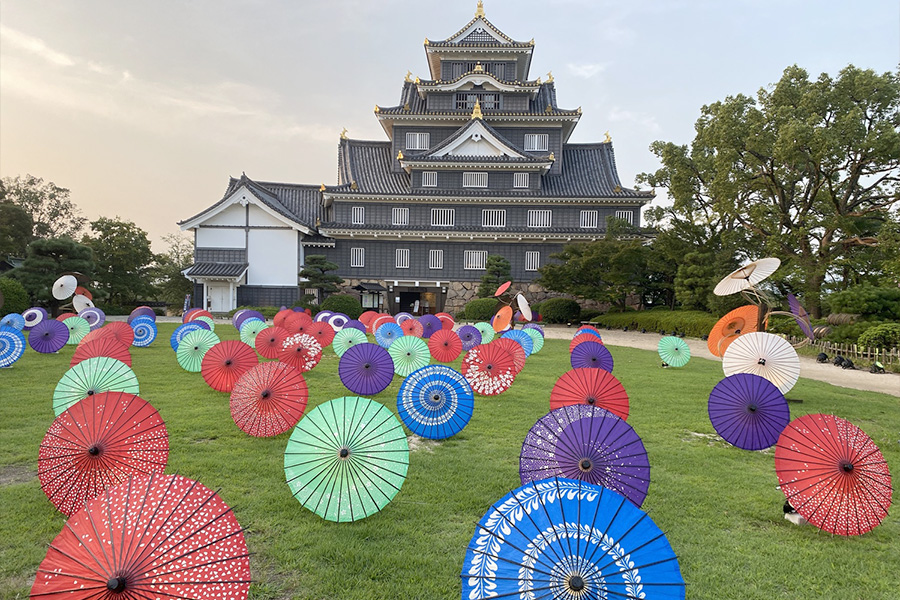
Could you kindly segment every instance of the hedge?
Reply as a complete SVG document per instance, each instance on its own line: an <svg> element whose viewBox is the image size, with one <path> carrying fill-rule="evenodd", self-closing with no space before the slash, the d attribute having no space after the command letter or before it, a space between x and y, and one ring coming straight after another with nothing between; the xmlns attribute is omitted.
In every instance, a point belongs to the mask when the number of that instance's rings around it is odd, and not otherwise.
<svg viewBox="0 0 900 600"><path fill-rule="evenodd" d="M239 310L253 310L261 313L268 319L272 319L280 309L272 306L240 306L226 313L231 318Z"/></svg>
<svg viewBox="0 0 900 600"><path fill-rule="evenodd" d="M364 311L359 299L355 296L344 294L335 294L329 296L321 303L321 310L328 310L345 314L352 319L357 319Z"/></svg>
<svg viewBox="0 0 900 600"><path fill-rule="evenodd" d="M30 308L29 298L27 292L19 281L3 276L0 280L0 290L4 299L3 305L0 308L0 316L11 313L21 313Z"/></svg>
<svg viewBox="0 0 900 600"><path fill-rule="evenodd" d="M701 311L672 311L667 309L662 310L635 311L622 313L609 313L596 317L590 321L600 325L615 328L627 328L637 330L660 331L681 333L694 337L701 337L709 334L709 333L720 317Z"/></svg>
<svg viewBox="0 0 900 600"><path fill-rule="evenodd" d="M466 304L461 314L457 315L457 319L464 319L472 321L489 321L494 315L497 309L498 300L492 297L490 298L481 298L473 300Z"/></svg>
<svg viewBox="0 0 900 600"><path fill-rule="evenodd" d="M552 298L544 301L540 305L540 313L544 322L549 323L569 323L580 321L581 309L578 303L574 300L566 298Z"/></svg>
<svg viewBox="0 0 900 600"><path fill-rule="evenodd" d="M900 323L887 323L871 327L858 337L858 344L864 347L890 349L900 346Z"/></svg>

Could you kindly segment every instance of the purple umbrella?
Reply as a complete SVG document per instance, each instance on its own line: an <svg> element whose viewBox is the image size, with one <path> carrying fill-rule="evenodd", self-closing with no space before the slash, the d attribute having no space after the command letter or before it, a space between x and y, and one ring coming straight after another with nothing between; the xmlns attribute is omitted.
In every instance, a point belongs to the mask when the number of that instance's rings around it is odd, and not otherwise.
<svg viewBox="0 0 900 600"><path fill-rule="evenodd" d="M787 298L791 313L795 316L795 320L799 327L809 340L814 340L815 336L810 323L808 314L794 295L789 293Z"/></svg>
<svg viewBox="0 0 900 600"><path fill-rule="evenodd" d="M442 329L442 322L437 316L430 314L424 314L418 320L423 328L423 332L422 337L428 339L434 332Z"/></svg>
<svg viewBox="0 0 900 600"><path fill-rule="evenodd" d="M366 396L378 394L389 386L394 376L394 363L388 351L376 344L370 343L364 343L352 346L342 356L339 363L339 375L342 382L351 392Z"/></svg>
<svg viewBox="0 0 900 600"><path fill-rule="evenodd" d="M351 320L349 316L342 313L336 312L328 317L327 321L330 326L336 331L340 330Z"/></svg>
<svg viewBox="0 0 900 600"><path fill-rule="evenodd" d="M414 316L407 312L400 312L393 316L395 321L399 326L403 321L414 318Z"/></svg>
<svg viewBox="0 0 900 600"><path fill-rule="evenodd" d="M573 348L570 359L573 368L600 368L612 373L614 364L613 357L607 348L602 343L591 341L587 341L579 344Z"/></svg>
<svg viewBox="0 0 900 600"><path fill-rule="evenodd" d="M314 321L320 322L328 320L334 313L333 311L325 310L321 310L314 316Z"/></svg>
<svg viewBox="0 0 900 600"><path fill-rule="evenodd" d="M66 345L69 337L69 328L63 323L54 319L48 319L39 323L30 330L29 337L29 343L34 350L40 353L53 353L57 352Z"/></svg>
<svg viewBox="0 0 900 600"><path fill-rule="evenodd" d="M525 437L520 457L520 478L523 483L554 477L577 479L609 488L625 496L639 508L647 495L650 481L650 467L646 451L640 437L623 419L604 409L584 404L566 406L552 411L537 421Z"/></svg>
<svg viewBox="0 0 900 600"><path fill-rule="evenodd" d="M524 325L523 324L523 329L534 329L540 332L541 335L544 336L544 331L542 326L538 324L534 323L528 323Z"/></svg>
<svg viewBox="0 0 900 600"><path fill-rule="evenodd" d="M92 331L101 327L105 322L105 314L101 309L94 307L89 307L82 310L78 315L87 321Z"/></svg>
<svg viewBox="0 0 900 600"><path fill-rule="evenodd" d="M353 328L358 330L365 334L366 332L366 325L362 323L362 322L358 320L353 319L348 321L344 324L344 328Z"/></svg>
<svg viewBox="0 0 900 600"><path fill-rule="evenodd" d="M467 352L476 346L481 345L481 332L475 327L471 325L466 325L459 328L457 332L463 344L463 351Z"/></svg>
<svg viewBox="0 0 900 600"><path fill-rule="evenodd" d="M29 331L38 324L43 321L48 319L48 314L46 310L40 307L32 307L23 312L22 315L25 320L25 325L23 329L25 331Z"/></svg>
<svg viewBox="0 0 900 600"><path fill-rule="evenodd" d="M775 385L763 377L747 373L739 373L724 378L712 390L709 397L708 410L710 420L716 431L725 441L739 448L750 450L760 450L770 447L776 443L781 433L790 422L790 411L785 397Z"/></svg>
<svg viewBox="0 0 900 600"><path fill-rule="evenodd" d="M266 317L258 311L254 310L246 309L238 316L237 313L233 318L233 324L236 329L240 330L243 323L247 320L251 318L255 318L259 319L264 322L266 321Z"/></svg>
<svg viewBox="0 0 900 600"><path fill-rule="evenodd" d="M127 323L131 324L133 320L139 317L144 316L152 318L155 323L156 317L155 311L151 308L146 306L139 306L132 311L127 319Z"/></svg>

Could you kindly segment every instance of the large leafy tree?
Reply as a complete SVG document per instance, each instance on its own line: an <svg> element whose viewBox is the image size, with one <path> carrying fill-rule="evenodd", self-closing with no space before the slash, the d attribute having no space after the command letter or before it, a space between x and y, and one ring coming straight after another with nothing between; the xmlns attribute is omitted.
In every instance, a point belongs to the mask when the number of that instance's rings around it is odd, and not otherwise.
<svg viewBox="0 0 900 600"><path fill-rule="evenodd" d="M303 288L320 290L322 295L319 299L321 301L329 294L338 291L338 285L342 283L343 279L339 276L329 273L338 269L338 265L332 262L328 261L326 255L307 255L305 258L305 263L302 269L299 273L300 277L306 278L307 281L302 284Z"/></svg>
<svg viewBox="0 0 900 600"><path fill-rule="evenodd" d="M659 141L650 147L664 165L658 172L643 175L643 182L668 187L676 211L705 217L706 222L735 223L748 235L747 258L768 254L781 258L794 285L803 295L807 307L815 317L820 314L820 297L827 278L839 277L839 264L862 254L867 248L879 245L879 237L900 197L900 74L891 72L883 74L848 66L835 79L824 73L813 81L804 70L794 65L786 69L781 79L768 89L761 89L754 98L741 94L703 107L695 128L697 133L690 147Z"/></svg>
<svg viewBox="0 0 900 600"><path fill-rule="evenodd" d="M79 210L70 199L70 190L58 186L52 182L46 182L41 178L29 174L24 177L18 176L14 178L8 177L3 179L3 185L7 199L27 212L33 221L33 236L37 238L52 238L68 236L75 239L81 231L87 220L81 215Z"/></svg>
<svg viewBox="0 0 900 600"><path fill-rule="evenodd" d="M33 303L41 304L55 310L61 303L52 297L52 284L65 272L75 272L84 274L88 279L92 278L95 266L91 249L68 238L36 239L29 244L23 265L11 272L12 276L19 280L30 296Z"/></svg>
<svg viewBox="0 0 900 600"><path fill-rule="evenodd" d="M168 234L161 239L168 244L168 250L164 253L156 255L151 274L157 297L170 304L180 306L185 296L193 292L193 283L181 273L193 264L193 243L187 238L182 235Z"/></svg>
<svg viewBox="0 0 900 600"><path fill-rule="evenodd" d="M121 305L152 296L151 274L150 270L154 259L147 233L132 222L102 217L90 224L92 234L84 237L83 242L92 249L96 265L94 276L98 290L104 293L108 302L114 305Z"/></svg>
<svg viewBox="0 0 900 600"><path fill-rule="evenodd" d="M25 210L9 201L0 200L0 259L9 256L24 257L27 246L32 239L33 222L31 217Z"/></svg>
<svg viewBox="0 0 900 600"><path fill-rule="evenodd" d="M485 269L485 273L482 277L477 292L477 297L485 298L492 297L501 284L511 280L511 265L508 259L501 255L492 255L486 256Z"/></svg>

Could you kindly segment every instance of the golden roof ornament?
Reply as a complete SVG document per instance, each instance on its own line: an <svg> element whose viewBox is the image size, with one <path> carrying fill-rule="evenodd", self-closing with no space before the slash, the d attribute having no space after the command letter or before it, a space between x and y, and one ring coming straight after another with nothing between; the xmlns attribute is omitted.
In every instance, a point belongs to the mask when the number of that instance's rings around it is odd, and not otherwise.
<svg viewBox="0 0 900 600"><path fill-rule="evenodd" d="M408 103L405 103L403 107L403 111L405 112L409 112L410 111L410 107Z"/></svg>
<svg viewBox="0 0 900 600"><path fill-rule="evenodd" d="M345 127L342 130L341 134L340 132L340 139L344 140L348 139L347 134L348 129Z"/></svg>
<svg viewBox="0 0 900 600"><path fill-rule="evenodd" d="M351 182L350 190L357 190L358 188L356 181L355 180Z"/></svg>
<svg viewBox="0 0 900 600"><path fill-rule="evenodd" d="M430 44L429 39L426 37L424 40L424 45L427 46Z"/></svg>
<svg viewBox="0 0 900 600"><path fill-rule="evenodd" d="M398 160L403 160L404 158L404 154L403 156L402 150L398 150L397 159Z"/></svg>
<svg viewBox="0 0 900 600"><path fill-rule="evenodd" d="M476 100L471 116L471 119L483 119L483 117L480 105L480 101Z"/></svg>
<svg viewBox="0 0 900 600"><path fill-rule="evenodd" d="M553 112L553 108L551 104L549 102L546 107L544 112L547 114L551 114Z"/></svg>
<svg viewBox="0 0 900 600"><path fill-rule="evenodd" d="M549 156L549 160L551 161L555 161L555 156L554 152L551 151Z"/></svg>
<svg viewBox="0 0 900 600"><path fill-rule="evenodd" d="M375 105L374 111L375 113L379 113L380 111L380 107L377 105Z"/></svg>
<svg viewBox="0 0 900 600"><path fill-rule="evenodd" d="M417 76L414 81L417 86L420 82L420 78Z"/></svg>
<svg viewBox="0 0 900 600"><path fill-rule="evenodd" d="M318 190L324 192L326 189L326 187L324 183L323 182Z"/></svg>
<svg viewBox="0 0 900 600"><path fill-rule="evenodd" d="M475 17L484 17L485 15L483 4L483 0L478 0L477 6L475 14Z"/></svg>
<svg viewBox="0 0 900 600"><path fill-rule="evenodd" d="M408 70L405 77L404 81L406 82L410 82L412 81L411 76L412 75L411 71Z"/></svg>
<svg viewBox="0 0 900 600"><path fill-rule="evenodd" d="M548 71L547 76L547 83L552 83L554 80L552 73L552 71Z"/></svg>
<svg viewBox="0 0 900 600"><path fill-rule="evenodd" d="M609 132L608 129L605 133L605 137L603 141L603 143L610 143L612 140Z"/></svg>
<svg viewBox="0 0 900 600"><path fill-rule="evenodd" d="M541 79L539 76L536 80L536 85L540 86L542 84Z"/></svg>
<svg viewBox="0 0 900 600"><path fill-rule="evenodd" d="M484 69L480 62L476 62L476 64L473 70L473 72L479 73L483 73Z"/></svg>
<svg viewBox="0 0 900 600"><path fill-rule="evenodd" d="M620 185L616 185L614 189L615 194L616 193L618 193L622 192L622 189Z"/></svg>

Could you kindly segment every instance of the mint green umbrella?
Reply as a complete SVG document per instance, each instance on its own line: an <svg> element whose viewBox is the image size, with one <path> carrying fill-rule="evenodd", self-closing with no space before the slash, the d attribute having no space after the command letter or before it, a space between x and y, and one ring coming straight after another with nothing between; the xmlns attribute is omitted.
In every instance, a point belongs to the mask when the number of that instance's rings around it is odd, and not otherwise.
<svg viewBox="0 0 900 600"><path fill-rule="evenodd" d="M345 352L355 345L360 344L367 343L368 341L366 334L359 330L352 327L346 327L336 333L332 342L332 348L339 357L342 357Z"/></svg>
<svg viewBox="0 0 900 600"><path fill-rule="evenodd" d="M668 365L674 367L681 367L688 363L690 356L690 352L688 344L683 339L673 336L667 336L660 339L658 346L658 353L663 362Z"/></svg>
<svg viewBox="0 0 900 600"><path fill-rule="evenodd" d="M101 356L87 359L79 362L64 373L53 393L53 408L57 417L74 404L87 397L98 393L110 391L123 392L136 395L140 393L138 381L136 376L130 367L121 361L110 357Z"/></svg>
<svg viewBox="0 0 900 600"><path fill-rule="evenodd" d="M495 333L493 327L490 323L484 322L479 322L474 324L481 334L481 344L486 344L491 342L495 336Z"/></svg>
<svg viewBox="0 0 900 600"><path fill-rule="evenodd" d="M544 344L544 337L538 329L527 328L521 330L531 337L533 343L532 354L539 352L542 348Z"/></svg>
<svg viewBox="0 0 900 600"><path fill-rule="evenodd" d="M266 322L260 319L253 317L247 319L242 323L239 329L241 341L255 349L256 337L262 330L267 328Z"/></svg>
<svg viewBox="0 0 900 600"><path fill-rule="evenodd" d="M87 320L81 317L75 316L66 318L63 322L69 330L69 337L66 343L68 345L77 345L90 331L90 325Z"/></svg>
<svg viewBox="0 0 900 600"><path fill-rule="evenodd" d="M394 363L394 372L402 377L405 377L414 371L429 364L431 359L431 354L426 341L416 336L405 335L396 339L387 350Z"/></svg>
<svg viewBox="0 0 900 600"><path fill-rule="evenodd" d="M210 330L200 329L189 332L183 337L179 343L176 351L176 355L179 365L185 370L189 372L200 372L203 358L208 350L220 341L219 337Z"/></svg>
<svg viewBox="0 0 900 600"><path fill-rule="evenodd" d="M198 320L203 322L207 324L209 327L210 331L214 331L215 329L215 323L213 319L209 317L205 316L200 316L193 320Z"/></svg>
<svg viewBox="0 0 900 600"><path fill-rule="evenodd" d="M305 507L326 520L340 522L360 520L384 508L399 491L406 477L409 460L409 450L406 435L399 421L389 409L378 403L362 397L347 396L334 399L314 408L296 425L285 450L284 467L287 482L295 498Z"/></svg>

